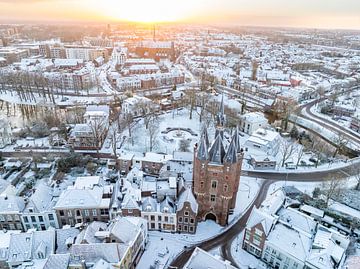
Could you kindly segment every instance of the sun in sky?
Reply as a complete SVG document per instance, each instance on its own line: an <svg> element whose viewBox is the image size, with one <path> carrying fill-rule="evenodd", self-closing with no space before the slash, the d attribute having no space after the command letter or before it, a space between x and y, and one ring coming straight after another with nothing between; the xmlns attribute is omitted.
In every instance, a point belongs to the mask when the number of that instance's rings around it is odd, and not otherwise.
<svg viewBox="0 0 360 269"><path fill-rule="evenodd" d="M183 1L175 0L131 0L127 1L119 0L107 0L101 2L106 5L98 6L98 1L94 1L94 5L101 9L101 12L106 16L115 20L123 20L146 23L161 22L172 22L181 20L185 18L185 15L189 14L188 5L186 5L187 0Z"/></svg>

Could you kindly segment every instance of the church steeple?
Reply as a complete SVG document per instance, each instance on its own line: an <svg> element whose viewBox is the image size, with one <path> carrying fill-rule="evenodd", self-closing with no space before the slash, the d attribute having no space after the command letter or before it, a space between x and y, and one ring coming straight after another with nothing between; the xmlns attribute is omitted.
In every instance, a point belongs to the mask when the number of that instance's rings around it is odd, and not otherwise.
<svg viewBox="0 0 360 269"><path fill-rule="evenodd" d="M222 97L218 113L217 114L217 127L224 127L225 123L225 119L224 106L224 94L222 91Z"/></svg>

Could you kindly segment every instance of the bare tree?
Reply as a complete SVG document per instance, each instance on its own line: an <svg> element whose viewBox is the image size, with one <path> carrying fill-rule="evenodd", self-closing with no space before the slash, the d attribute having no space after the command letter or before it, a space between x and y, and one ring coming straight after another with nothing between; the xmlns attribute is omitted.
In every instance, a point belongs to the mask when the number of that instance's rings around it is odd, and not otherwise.
<svg viewBox="0 0 360 269"><path fill-rule="evenodd" d="M286 140L282 140L280 144L281 162L281 167L284 167L285 163L291 156L295 151L296 148L294 143L292 141Z"/></svg>
<svg viewBox="0 0 360 269"><path fill-rule="evenodd" d="M338 132L333 138L332 141L334 143L335 147L335 151L333 153L333 158L335 158L339 152L340 152L345 149L345 148L349 141L348 140L343 133Z"/></svg>
<svg viewBox="0 0 360 269"><path fill-rule="evenodd" d="M356 183L357 183L355 187L356 190L360 190L360 166L358 165L353 165L351 169L351 173L354 177L356 179Z"/></svg>
<svg viewBox="0 0 360 269"><path fill-rule="evenodd" d="M123 126L128 129L128 134L131 139L132 137L132 130L134 126L134 119L132 114L131 113L127 113L125 114L124 114L121 120Z"/></svg>
<svg viewBox="0 0 360 269"><path fill-rule="evenodd" d="M296 169L297 169L301 160L302 156L303 158L304 152L304 147L300 145L300 146L297 147L296 154L297 154Z"/></svg>
<svg viewBox="0 0 360 269"><path fill-rule="evenodd" d="M120 149L122 145L121 143L123 139L122 140L121 136L118 131L119 130L118 121L115 121L111 127L109 128L109 132L111 141L111 145L114 157L118 156L117 155L117 149Z"/></svg>
<svg viewBox="0 0 360 269"><path fill-rule="evenodd" d="M287 100L283 99L277 99L274 108L274 112L281 118L282 122L282 126L281 126L284 131L288 130L289 120L289 119L292 114L296 114L297 110L298 104L297 102L291 99Z"/></svg>
<svg viewBox="0 0 360 269"><path fill-rule="evenodd" d="M345 182L341 179L339 175L335 174L332 174L327 180L322 183L322 192L325 198L325 202L326 206L328 206L331 199L335 199L340 196L341 193L344 188Z"/></svg>
<svg viewBox="0 0 360 269"><path fill-rule="evenodd" d="M315 154L316 160L315 164L315 168L317 168L320 162L321 158L321 156L326 155L324 156L329 156L331 151L331 146L321 138L320 137L315 135L311 135L310 137L311 141L312 142L305 146L308 146L310 150L312 150Z"/></svg>
<svg viewBox="0 0 360 269"><path fill-rule="evenodd" d="M190 142L190 141L186 139L183 139L179 141L179 151L182 152L189 152Z"/></svg>
<svg viewBox="0 0 360 269"><path fill-rule="evenodd" d="M158 133L159 131L158 125L158 121L159 120L155 119L154 120L150 122L148 127L149 143L149 151L151 152L156 144L157 140Z"/></svg>
<svg viewBox="0 0 360 269"><path fill-rule="evenodd" d="M92 134L93 144L96 149L97 153L98 154L104 140L105 140L108 130L108 123L106 118L103 118L97 117L88 121L88 125L90 128Z"/></svg>

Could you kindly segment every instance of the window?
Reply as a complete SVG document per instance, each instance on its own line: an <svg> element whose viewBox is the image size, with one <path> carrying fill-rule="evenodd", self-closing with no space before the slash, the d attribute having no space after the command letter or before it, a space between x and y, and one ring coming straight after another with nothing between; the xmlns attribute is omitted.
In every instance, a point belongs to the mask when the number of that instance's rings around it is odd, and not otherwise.
<svg viewBox="0 0 360 269"><path fill-rule="evenodd" d="M223 188L225 193L226 192L228 191L228 185L226 184L225 183Z"/></svg>
<svg viewBox="0 0 360 269"><path fill-rule="evenodd" d="M263 234L264 233L260 230L256 228L255 229L255 234L261 237Z"/></svg>
<svg viewBox="0 0 360 269"><path fill-rule="evenodd" d="M162 221L162 217L160 216L158 216L158 221Z"/></svg>
<svg viewBox="0 0 360 269"><path fill-rule="evenodd" d="M62 210L60 210L59 213L60 216L64 216L64 211Z"/></svg>
<svg viewBox="0 0 360 269"><path fill-rule="evenodd" d="M80 210L76 210L76 216L81 216L81 214Z"/></svg>
<svg viewBox="0 0 360 269"><path fill-rule="evenodd" d="M151 229L155 229L155 223L151 223L150 225Z"/></svg>
<svg viewBox="0 0 360 269"><path fill-rule="evenodd" d="M218 188L217 187L217 181L215 180L214 179L211 183L211 187L214 189Z"/></svg>
<svg viewBox="0 0 360 269"><path fill-rule="evenodd" d="M173 223L174 222L174 218L172 217L170 217L170 223Z"/></svg>
<svg viewBox="0 0 360 269"><path fill-rule="evenodd" d="M97 210L95 209L92 210L92 215L95 216L97 216Z"/></svg>
<svg viewBox="0 0 360 269"><path fill-rule="evenodd" d="M216 196L215 195L211 195L210 198L210 199L211 202L215 202L216 200Z"/></svg>
<svg viewBox="0 0 360 269"><path fill-rule="evenodd" d="M245 238L247 240L251 239L250 238L250 232L248 231L246 231Z"/></svg>
<svg viewBox="0 0 360 269"><path fill-rule="evenodd" d="M25 223L29 222L28 221L28 217L26 216L23 217Z"/></svg>
<svg viewBox="0 0 360 269"><path fill-rule="evenodd" d="M165 216L164 219L165 222L168 222L169 220L168 216Z"/></svg>
<svg viewBox="0 0 360 269"><path fill-rule="evenodd" d="M184 231L187 231L188 230L188 226L185 225L184 227Z"/></svg>
<svg viewBox="0 0 360 269"><path fill-rule="evenodd" d="M185 211L184 214L184 216L189 216L189 211Z"/></svg>
<svg viewBox="0 0 360 269"><path fill-rule="evenodd" d="M86 209L84 211L85 216L89 216L89 211L90 210Z"/></svg>
<svg viewBox="0 0 360 269"><path fill-rule="evenodd" d="M35 216L31 216L31 220L32 222L36 222L36 220Z"/></svg>
<svg viewBox="0 0 360 269"><path fill-rule="evenodd" d="M54 218L53 214L49 214L48 217L50 221L54 220Z"/></svg>
<svg viewBox="0 0 360 269"><path fill-rule="evenodd" d="M109 214L109 210L105 208L106 209L100 209L101 216L102 215L108 215Z"/></svg>
<svg viewBox="0 0 360 269"><path fill-rule="evenodd" d="M195 231L194 230L194 229L191 225L189 228L190 233L191 232Z"/></svg>
<svg viewBox="0 0 360 269"><path fill-rule="evenodd" d="M37 217L39 218L39 222L44 222L43 216L42 216Z"/></svg>
<svg viewBox="0 0 360 269"><path fill-rule="evenodd" d="M153 215L151 215L150 218L152 221L155 221L155 216Z"/></svg>
<svg viewBox="0 0 360 269"><path fill-rule="evenodd" d="M72 217L72 212L70 211L67 212L68 216L68 217Z"/></svg>
<svg viewBox="0 0 360 269"><path fill-rule="evenodd" d="M188 223L188 218L186 216L184 219L184 223Z"/></svg>
<svg viewBox="0 0 360 269"><path fill-rule="evenodd" d="M181 231L182 231L182 225L178 225L178 230Z"/></svg>
<svg viewBox="0 0 360 269"><path fill-rule="evenodd" d="M200 183L200 188L203 188L204 186L204 182L202 180Z"/></svg>
<svg viewBox="0 0 360 269"><path fill-rule="evenodd" d="M182 223L183 220L182 217L179 217L178 220L179 223Z"/></svg>
<svg viewBox="0 0 360 269"><path fill-rule="evenodd" d="M194 222L194 218L190 218L190 223L193 224Z"/></svg>

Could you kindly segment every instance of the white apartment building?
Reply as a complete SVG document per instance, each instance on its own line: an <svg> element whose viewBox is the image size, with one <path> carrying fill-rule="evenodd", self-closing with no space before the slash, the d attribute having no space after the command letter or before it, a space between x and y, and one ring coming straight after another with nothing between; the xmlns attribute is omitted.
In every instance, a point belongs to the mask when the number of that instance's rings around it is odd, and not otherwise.
<svg viewBox="0 0 360 269"><path fill-rule="evenodd" d="M115 62L118 65L122 65L126 62L127 58L127 48L121 47L115 47L113 51L111 57Z"/></svg>
<svg viewBox="0 0 360 269"><path fill-rule="evenodd" d="M254 132L246 141L244 145L245 145L246 148L251 148L255 150L259 150L268 154L274 156L278 153L280 145L281 139L280 135L276 132L271 130L260 128Z"/></svg>
<svg viewBox="0 0 360 269"><path fill-rule="evenodd" d="M266 119L262 113L256 112L251 112L245 114L241 116L239 126L239 130L248 134L251 135L257 130L260 128L265 128L268 123L267 119Z"/></svg>

